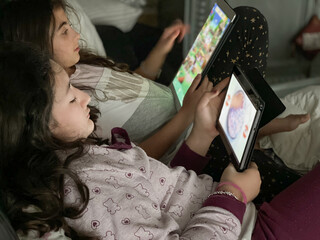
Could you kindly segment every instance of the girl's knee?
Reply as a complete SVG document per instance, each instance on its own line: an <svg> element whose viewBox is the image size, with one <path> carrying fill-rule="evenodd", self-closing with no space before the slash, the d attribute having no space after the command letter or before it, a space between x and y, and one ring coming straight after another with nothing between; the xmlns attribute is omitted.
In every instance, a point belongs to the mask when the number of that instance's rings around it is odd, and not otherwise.
<svg viewBox="0 0 320 240"><path fill-rule="evenodd" d="M249 6L241 6L234 8L234 10L238 16L239 17L238 22L245 21L254 21L254 23L261 25L265 28L263 29L268 29L268 25L267 20L263 14L256 8Z"/></svg>

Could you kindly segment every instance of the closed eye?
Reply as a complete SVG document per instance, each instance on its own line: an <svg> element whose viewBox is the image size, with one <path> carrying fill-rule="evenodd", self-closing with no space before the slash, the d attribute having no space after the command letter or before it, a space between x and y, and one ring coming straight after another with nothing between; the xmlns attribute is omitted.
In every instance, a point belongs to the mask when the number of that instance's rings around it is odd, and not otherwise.
<svg viewBox="0 0 320 240"><path fill-rule="evenodd" d="M68 27L66 29L63 33L65 36L68 32L69 28L72 28L72 25L69 21L66 26Z"/></svg>
<svg viewBox="0 0 320 240"><path fill-rule="evenodd" d="M76 102L77 98L75 97L74 99L69 102L72 103Z"/></svg>

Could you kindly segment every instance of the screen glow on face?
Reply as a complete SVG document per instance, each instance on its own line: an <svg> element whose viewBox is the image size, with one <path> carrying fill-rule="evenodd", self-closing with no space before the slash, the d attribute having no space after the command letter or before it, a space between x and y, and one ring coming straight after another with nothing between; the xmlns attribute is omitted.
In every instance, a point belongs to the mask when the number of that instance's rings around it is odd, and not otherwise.
<svg viewBox="0 0 320 240"><path fill-rule="evenodd" d="M190 50L187 56L184 60L175 77L173 81L173 85L176 92L181 105L182 105L184 97L191 84L195 77L203 71L206 65L219 42L222 36L230 22L230 21L222 10L215 4L208 18L197 37Z"/></svg>
<svg viewBox="0 0 320 240"><path fill-rule="evenodd" d="M239 163L242 159L243 153L248 140L248 137L251 131L255 116L257 111L234 75L232 75L223 105L219 119L219 122L237 158Z"/></svg>

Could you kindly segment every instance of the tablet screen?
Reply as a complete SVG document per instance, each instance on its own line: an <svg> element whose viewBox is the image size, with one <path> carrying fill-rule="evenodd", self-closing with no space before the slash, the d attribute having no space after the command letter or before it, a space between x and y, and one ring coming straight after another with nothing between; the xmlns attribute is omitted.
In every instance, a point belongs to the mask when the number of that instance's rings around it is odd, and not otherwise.
<svg viewBox="0 0 320 240"><path fill-rule="evenodd" d="M223 105L219 118L219 122L224 133L240 165L243 158L244 151L249 138L250 133L256 116L257 110L250 100L245 91L242 87L234 74L232 74L229 85Z"/></svg>
<svg viewBox="0 0 320 240"><path fill-rule="evenodd" d="M190 50L187 56L184 60L177 73L173 81L173 86L175 90L180 103L182 106L183 99L186 93L195 77L203 71L210 58L212 55L225 31L230 23L230 20L227 16L216 3L215 4L208 18L197 37Z"/></svg>

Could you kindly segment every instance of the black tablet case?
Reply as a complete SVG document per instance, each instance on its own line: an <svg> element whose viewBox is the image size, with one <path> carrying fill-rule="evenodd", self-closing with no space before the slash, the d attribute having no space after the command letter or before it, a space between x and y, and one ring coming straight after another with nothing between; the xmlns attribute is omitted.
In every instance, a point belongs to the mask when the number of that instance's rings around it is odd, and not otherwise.
<svg viewBox="0 0 320 240"><path fill-rule="evenodd" d="M263 127L265 125L275 118L285 110L286 108L285 106L266 81L261 74L257 68L256 68L249 70L245 73L252 84L262 99L265 103L265 106L262 117L260 121L259 128Z"/></svg>

